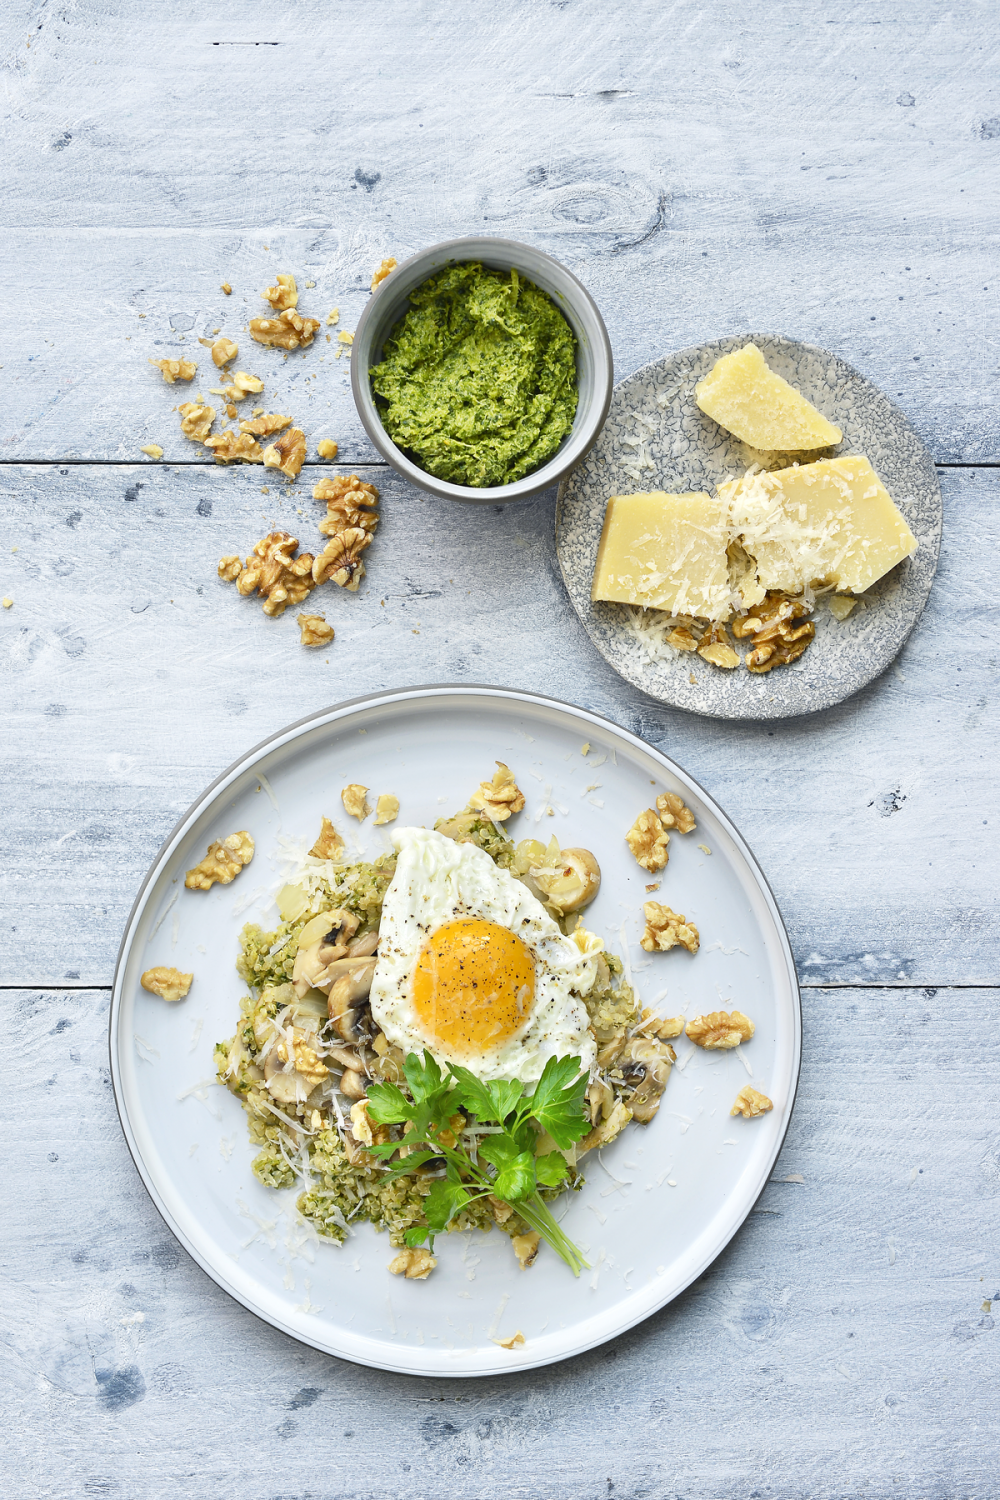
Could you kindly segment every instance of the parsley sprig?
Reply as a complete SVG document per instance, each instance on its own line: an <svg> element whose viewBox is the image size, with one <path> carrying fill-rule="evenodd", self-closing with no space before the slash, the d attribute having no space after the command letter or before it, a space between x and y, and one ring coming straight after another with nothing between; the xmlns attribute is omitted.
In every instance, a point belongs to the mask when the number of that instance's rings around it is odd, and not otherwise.
<svg viewBox="0 0 1000 1500"><path fill-rule="evenodd" d="M411 1174L427 1162L444 1160L446 1176L435 1179L424 1203L426 1223L406 1230L405 1241L411 1247L430 1241L470 1204L489 1195L509 1205L559 1254L577 1276L588 1264L579 1249L568 1239L539 1195L538 1188L556 1186L569 1175L563 1152L584 1136L591 1126L583 1108L588 1079L577 1057L550 1058L533 1092L527 1096L519 1080L481 1081L466 1069L450 1063L444 1075L435 1059L425 1050L422 1059L411 1053L403 1065L410 1098L395 1083L370 1084L367 1091L369 1117L379 1125L404 1125L404 1139L368 1148L387 1163L388 1179ZM462 1143L463 1112L495 1128L470 1152ZM535 1155L541 1132L546 1133L560 1150Z"/></svg>

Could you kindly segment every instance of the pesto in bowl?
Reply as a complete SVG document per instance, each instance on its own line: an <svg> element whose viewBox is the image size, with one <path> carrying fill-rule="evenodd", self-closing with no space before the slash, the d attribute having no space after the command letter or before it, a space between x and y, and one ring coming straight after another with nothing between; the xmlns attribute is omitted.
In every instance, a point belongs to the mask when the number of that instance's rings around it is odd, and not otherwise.
<svg viewBox="0 0 1000 1500"><path fill-rule="evenodd" d="M479 488L509 485L534 472L553 456L572 427L578 404L576 358L577 342L568 322L548 295L513 268L506 272L470 262L450 265L410 291L409 308L384 340L381 361L370 370L371 385L385 433L425 471L446 482Z"/></svg>

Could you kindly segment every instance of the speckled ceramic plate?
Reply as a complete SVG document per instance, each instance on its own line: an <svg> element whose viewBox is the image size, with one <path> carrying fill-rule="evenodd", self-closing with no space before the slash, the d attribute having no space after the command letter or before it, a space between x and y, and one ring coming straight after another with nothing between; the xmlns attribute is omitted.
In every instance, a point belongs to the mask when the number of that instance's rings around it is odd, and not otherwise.
<svg viewBox="0 0 1000 1500"><path fill-rule="evenodd" d="M659 701L709 716L736 719L781 718L826 708L850 696L883 672L900 650L924 608L936 569L941 540L942 500L932 457L902 412L876 387L836 356L817 347L767 334L744 334L682 350L643 368L616 386L606 426L588 457L560 484L556 525L557 553L569 595L596 648L625 679ZM918 540L918 550L869 590L845 622L837 622L823 605L815 611L816 638L799 661L758 677L742 668L724 672L685 652L649 665L639 641L626 629L627 607L590 601L590 588L607 500L615 494L661 489L671 492L710 490L762 458L705 416L695 404L694 389L720 356L752 342L757 343L770 367L797 388L845 433L841 444L823 456L863 454L870 460ZM645 451L649 463L637 467Z"/></svg>
<svg viewBox="0 0 1000 1500"><path fill-rule="evenodd" d="M273 1326L327 1353L388 1370L425 1375L492 1375L548 1364L615 1337L668 1302L699 1276L738 1231L770 1176L790 1119L798 1076L801 1028L794 964L779 912L755 859L729 819L682 769L644 742L594 713L512 690L446 685L396 691L326 709L247 752L195 802L163 845L136 900L119 955L111 1012L111 1073L125 1137L154 1203L188 1251L220 1286ZM641 1000L670 1015L739 1007L755 1020L756 1036L737 1052L705 1052L678 1038L678 1059L657 1117L586 1158L585 1188L558 1201L564 1228L585 1250L591 1268L578 1279L545 1247L530 1271L520 1270L501 1233L443 1235L437 1241L438 1268L426 1283L402 1281L386 1271L394 1250L369 1224L358 1224L343 1247L317 1240L296 1213L297 1188L277 1193L256 1181L245 1117L237 1100L214 1082L213 1044L235 1032L244 986L235 972L239 930L247 920L275 926L281 839L313 841L322 813L332 814L360 858L389 850L392 828L337 818L340 789L351 780L400 797L400 822L427 826L462 803L499 757L513 767L528 804L509 826L517 839L543 833L596 851L604 878L586 921L617 953L629 950ZM695 812L697 831L673 839L661 894L700 928L702 951L644 954L637 944L647 876L629 852L622 833L661 788L678 792ZM184 871L201 858L210 839L247 828L257 844L253 862L232 885L198 893L183 888ZM167 964L195 974L189 997L169 1005L139 987L142 971ZM730 1117L732 1102L751 1076L775 1106L756 1121ZM509 1351L492 1342L521 1330L527 1342Z"/></svg>

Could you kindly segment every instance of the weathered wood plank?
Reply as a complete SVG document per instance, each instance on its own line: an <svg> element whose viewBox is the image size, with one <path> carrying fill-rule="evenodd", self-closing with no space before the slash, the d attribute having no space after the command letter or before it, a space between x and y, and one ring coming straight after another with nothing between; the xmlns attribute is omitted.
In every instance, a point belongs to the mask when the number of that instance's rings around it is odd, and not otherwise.
<svg viewBox="0 0 1000 1500"><path fill-rule="evenodd" d="M569 606L554 559L552 501L483 511L426 500L382 470L365 471L382 487L384 515L359 595L327 589L321 604L339 634L329 651L302 649L293 612L274 622L214 575L219 555L249 548L273 525L293 528L307 547L319 541L308 484L278 489L261 470L10 466L0 471L0 512L16 552L5 556L0 589L15 601L0 617L11 783L19 789L0 833L6 911L0 972L5 982L108 983L122 926L140 879L163 837L192 798L239 753L289 721L344 697L424 681L494 681L585 704L636 730L679 760L726 808L758 854L784 912L804 982L995 983L996 849L988 787L997 743L996 651L983 635L992 597L1000 475L987 469L944 472L946 523L941 568L926 614L893 672L836 710L772 727L709 722L655 704L625 686L594 652Z"/></svg>
<svg viewBox="0 0 1000 1500"><path fill-rule="evenodd" d="M833 1500L860 1494L993 1500L996 1490L998 1340L1000 1141L995 1121L998 990L868 989L807 993L802 1080L789 1137L771 1183L731 1248L685 1296L614 1345L547 1370L483 1382L429 1381L358 1369L300 1347L229 1300L188 1258L165 1229L132 1168L116 1119L107 1070L107 994L10 992L3 998L13 1066L0 1100L5 1159L1 1376L12 1441L5 1464L5 1493L40 1500L80 1494L175 1496L440 1497L482 1500L577 1500L581 1496L773 1496Z"/></svg>

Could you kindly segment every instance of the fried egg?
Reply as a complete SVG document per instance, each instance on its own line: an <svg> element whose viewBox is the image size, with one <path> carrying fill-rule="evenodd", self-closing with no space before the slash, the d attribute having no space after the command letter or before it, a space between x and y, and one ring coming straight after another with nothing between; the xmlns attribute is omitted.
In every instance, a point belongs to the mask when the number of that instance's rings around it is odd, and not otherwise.
<svg viewBox="0 0 1000 1500"><path fill-rule="evenodd" d="M440 1062L462 1064L482 1080L518 1079L527 1084L538 1080L550 1056L580 1056L584 1068L592 1069L597 1051L584 1001L596 978L596 958L581 951L519 880L496 865L486 852L423 828L400 828L393 833L398 865L383 902L377 962L370 997L372 1015L388 1039L407 1053L427 1050Z"/></svg>

